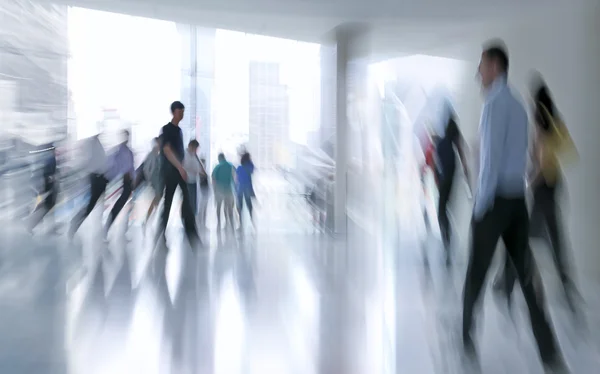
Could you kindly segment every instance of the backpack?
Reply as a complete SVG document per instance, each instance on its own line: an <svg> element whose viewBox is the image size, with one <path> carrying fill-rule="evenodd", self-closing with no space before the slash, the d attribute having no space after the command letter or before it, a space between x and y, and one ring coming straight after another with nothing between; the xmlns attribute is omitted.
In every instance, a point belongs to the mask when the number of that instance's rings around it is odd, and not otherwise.
<svg viewBox="0 0 600 374"><path fill-rule="evenodd" d="M160 154L156 155L157 154L150 154L144 162L144 167L143 171L147 180L153 180L153 177L162 172L161 163L162 158Z"/></svg>
<svg viewBox="0 0 600 374"><path fill-rule="evenodd" d="M203 187L207 187L209 186L208 175L204 163L200 160L198 156L196 156L196 158L202 169L204 171L204 175L201 174L200 177L200 186Z"/></svg>

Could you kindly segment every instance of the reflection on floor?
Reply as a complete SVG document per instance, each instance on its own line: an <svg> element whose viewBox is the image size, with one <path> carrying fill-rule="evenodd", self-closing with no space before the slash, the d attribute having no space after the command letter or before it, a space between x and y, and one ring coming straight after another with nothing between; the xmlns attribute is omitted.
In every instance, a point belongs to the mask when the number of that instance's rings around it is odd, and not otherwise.
<svg viewBox="0 0 600 374"><path fill-rule="evenodd" d="M177 222L167 232L168 246L152 244L150 228L145 236L139 226L130 227L127 241L123 221L115 229L106 245L99 238L99 231L86 222L81 239L70 245L63 238L29 237L17 229L4 231L0 270L0 373L86 373L260 374L467 373L459 348L460 298L465 268L463 251L458 251L453 269L449 272L442 266L440 242L433 235L421 244L401 231L396 238L373 237L352 225L346 243L314 232L295 216L295 203L285 202L281 210L257 217L257 229L248 228L245 233L209 232L204 235L205 248L192 253ZM478 324L482 373L542 373L526 318L522 296L510 314L503 300L488 290ZM550 266L546 266L552 316L563 348L574 373L597 373L600 301L587 292L586 325L576 323L564 307ZM594 292L596 284L586 284L584 290ZM428 255L427 267L422 255Z"/></svg>

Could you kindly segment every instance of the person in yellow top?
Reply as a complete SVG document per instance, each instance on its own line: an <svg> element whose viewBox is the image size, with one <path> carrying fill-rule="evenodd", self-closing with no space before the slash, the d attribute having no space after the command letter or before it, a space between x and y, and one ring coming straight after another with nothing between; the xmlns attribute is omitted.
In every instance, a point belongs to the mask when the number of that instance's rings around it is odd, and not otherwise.
<svg viewBox="0 0 600 374"><path fill-rule="evenodd" d="M563 179L561 163L573 161L577 156L577 151L568 131L555 105L548 88L540 76L534 78L532 89L533 107L535 127L535 135L532 150L532 174L528 181L533 197L530 220L530 238L547 238L551 247L553 258L561 279L569 306L575 312L575 296L580 297L569 273L564 242L561 232L557 193L560 188ZM495 289L501 289L505 288L510 296L515 280L515 273L508 259L505 265L504 278L501 274L495 282ZM532 276L538 287L541 287L540 275L533 263ZM543 294L543 290L538 289L538 294Z"/></svg>

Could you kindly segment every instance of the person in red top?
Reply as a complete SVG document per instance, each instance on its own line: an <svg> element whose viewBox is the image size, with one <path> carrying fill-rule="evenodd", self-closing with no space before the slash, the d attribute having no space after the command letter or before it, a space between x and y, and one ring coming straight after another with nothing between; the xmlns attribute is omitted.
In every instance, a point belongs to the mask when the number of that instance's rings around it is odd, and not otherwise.
<svg viewBox="0 0 600 374"><path fill-rule="evenodd" d="M425 168L429 168L434 171L435 165L434 161L435 147L433 143L433 142L429 136L428 138L428 143L425 150L425 161L424 170Z"/></svg>
<svg viewBox="0 0 600 374"><path fill-rule="evenodd" d="M434 140L429 130L427 130L426 135L424 149L425 158L425 162L422 167L421 173L423 178L425 178L426 173L428 169L434 172L435 176L435 145ZM437 185L437 179L436 182Z"/></svg>
<svg viewBox="0 0 600 374"><path fill-rule="evenodd" d="M424 140L422 144L424 152L424 162L421 166L421 179L425 200L426 201L423 207L423 211L427 232L429 229L431 224L428 213L428 205L427 201L430 201L431 197L430 194L430 190L427 184L427 178L428 172L432 172L435 177L435 162L434 158L435 152L435 145L432 138L430 130L429 129L425 131L425 136Z"/></svg>

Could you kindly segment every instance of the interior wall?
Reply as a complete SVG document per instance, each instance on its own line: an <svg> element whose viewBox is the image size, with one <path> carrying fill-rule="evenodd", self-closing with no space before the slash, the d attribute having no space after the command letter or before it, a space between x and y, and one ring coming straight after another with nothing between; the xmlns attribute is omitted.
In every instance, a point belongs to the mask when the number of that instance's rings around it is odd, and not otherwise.
<svg viewBox="0 0 600 374"><path fill-rule="evenodd" d="M525 100L529 99L527 89L528 79L533 68L542 73L570 130L581 157L580 162L565 169L569 203L564 205L563 216L575 258L575 265L587 275L598 276L600 266L600 202L597 197L600 180L600 67L600 42L596 39L600 32L600 13L598 5L576 7L571 4L571 8L555 9L535 14L530 19L508 22L503 26L475 33L471 40L464 41L457 47L464 59L472 62L473 76L467 76L463 97L458 99L457 109L466 138L472 140L476 139L482 100L479 87L474 77L481 51L481 44L492 38L502 38L509 49L510 64L509 79L514 88L520 91ZM470 210L469 204L462 205Z"/></svg>

